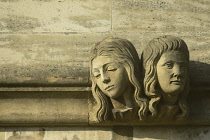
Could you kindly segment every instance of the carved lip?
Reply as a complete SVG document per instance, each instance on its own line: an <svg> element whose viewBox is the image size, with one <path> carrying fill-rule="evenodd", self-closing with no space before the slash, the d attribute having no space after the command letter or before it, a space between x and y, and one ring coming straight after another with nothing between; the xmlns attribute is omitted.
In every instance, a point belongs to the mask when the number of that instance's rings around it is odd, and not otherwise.
<svg viewBox="0 0 210 140"><path fill-rule="evenodd" d="M183 84L183 82L179 80L173 80L175 81L170 81L171 84L179 85Z"/></svg>
<svg viewBox="0 0 210 140"><path fill-rule="evenodd" d="M111 86L108 86L104 89L108 91L113 89L114 87L114 85L109 85Z"/></svg>

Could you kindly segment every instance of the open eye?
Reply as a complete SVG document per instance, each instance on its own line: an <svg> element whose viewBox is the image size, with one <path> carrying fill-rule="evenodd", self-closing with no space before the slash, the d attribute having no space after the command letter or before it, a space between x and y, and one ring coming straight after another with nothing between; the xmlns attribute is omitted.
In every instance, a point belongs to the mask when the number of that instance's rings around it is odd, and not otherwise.
<svg viewBox="0 0 210 140"><path fill-rule="evenodd" d="M109 71L116 71L117 69L117 67L111 65L109 66L108 66L106 70Z"/></svg>
<svg viewBox="0 0 210 140"><path fill-rule="evenodd" d="M164 66L169 69L172 69L174 65L172 62L168 62L163 65Z"/></svg>

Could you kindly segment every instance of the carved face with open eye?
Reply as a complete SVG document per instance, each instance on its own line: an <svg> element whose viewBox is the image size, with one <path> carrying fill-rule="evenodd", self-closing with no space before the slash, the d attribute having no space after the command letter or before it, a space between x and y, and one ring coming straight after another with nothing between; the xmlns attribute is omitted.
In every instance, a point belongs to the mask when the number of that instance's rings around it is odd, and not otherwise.
<svg viewBox="0 0 210 140"><path fill-rule="evenodd" d="M163 91L164 92L169 95L176 95L183 91L188 75L188 61L187 61L183 52L177 51L169 51L162 54L157 64L157 73L158 81L160 86Z"/></svg>
<svg viewBox="0 0 210 140"><path fill-rule="evenodd" d="M121 64L114 62L114 59L107 56L98 56L92 60L92 74L94 75L96 83L102 92L106 95L112 98L117 98L123 94L126 90L130 84L130 83L126 70Z"/></svg>

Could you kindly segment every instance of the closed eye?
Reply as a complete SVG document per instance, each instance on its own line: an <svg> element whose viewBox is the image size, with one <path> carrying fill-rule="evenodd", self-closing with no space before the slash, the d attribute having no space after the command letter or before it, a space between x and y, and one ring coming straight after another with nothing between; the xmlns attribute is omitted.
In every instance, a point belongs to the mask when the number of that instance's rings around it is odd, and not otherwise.
<svg viewBox="0 0 210 140"><path fill-rule="evenodd" d="M97 77L95 78L100 78L101 74L97 74L93 76Z"/></svg>
<svg viewBox="0 0 210 140"><path fill-rule="evenodd" d="M108 66L106 70L109 71L116 71L117 69L117 67L112 66Z"/></svg>
<svg viewBox="0 0 210 140"><path fill-rule="evenodd" d="M115 68L111 69L107 69L107 71L116 71L117 69L118 68Z"/></svg>
<svg viewBox="0 0 210 140"><path fill-rule="evenodd" d="M94 71L93 73L94 77L99 78L101 75L99 71Z"/></svg>

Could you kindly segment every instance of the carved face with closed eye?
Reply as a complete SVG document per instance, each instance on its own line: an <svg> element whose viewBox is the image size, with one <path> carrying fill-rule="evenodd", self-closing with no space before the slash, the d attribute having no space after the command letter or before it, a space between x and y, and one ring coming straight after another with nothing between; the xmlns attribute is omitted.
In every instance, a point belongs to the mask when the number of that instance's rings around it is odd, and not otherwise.
<svg viewBox="0 0 210 140"><path fill-rule="evenodd" d="M146 117L147 107L147 100L142 97L142 91L140 83L140 63L138 53L133 45L130 41L126 39L116 38L111 37L103 40L97 43L91 48L90 55L90 77L92 81L92 94L95 99L97 103L95 113L98 121L117 120L132 120L138 118L142 120Z"/></svg>
<svg viewBox="0 0 210 140"><path fill-rule="evenodd" d="M102 92L106 95L111 98L117 98L123 94L130 85L130 83L126 70L122 64L115 62L113 58L106 56L98 56L92 60L92 72L95 78L96 83Z"/></svg>

